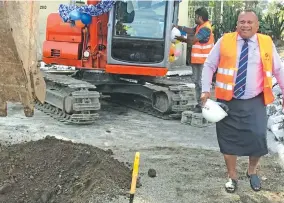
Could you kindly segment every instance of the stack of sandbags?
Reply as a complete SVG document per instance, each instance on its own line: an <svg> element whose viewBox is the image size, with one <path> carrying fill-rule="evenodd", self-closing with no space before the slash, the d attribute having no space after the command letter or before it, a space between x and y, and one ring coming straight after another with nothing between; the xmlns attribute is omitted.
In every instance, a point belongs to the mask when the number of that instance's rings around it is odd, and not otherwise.
<svg viewBox="0 0 284 203"><path fill-rule="evenodd" d="M282 105L283 99L282 100L283 97L282 92L275 78L273 78L273 83L274 87L273 88L273 92L275 97L275 101L271 104L267 106L268 122L268 129L272 131L276 138L281 141L284 141L284 113ZM283 66L284 68L284 64L283 62Z"/></svg>

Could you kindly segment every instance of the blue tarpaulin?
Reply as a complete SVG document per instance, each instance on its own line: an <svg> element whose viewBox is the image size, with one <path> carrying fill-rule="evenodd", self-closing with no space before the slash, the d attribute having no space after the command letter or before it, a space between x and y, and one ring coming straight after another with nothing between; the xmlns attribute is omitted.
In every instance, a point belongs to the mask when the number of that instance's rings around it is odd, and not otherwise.
<svg viewBox="0 0 284 203"><path fill-rule="evenodd" d="M80 6L74 5L67 5L61 4L59 7L59 13L64 22L72 21L70 20L69 14L70 12L76 9L77 10L81 13L85 13L90 15L93 16L99 16L111 10L116 1L114 0L102 0L101 2L95 5L84 5Z"/></svg>
<svg viewBox="0 0 284 203"><path fill-rule="evenodd" d="M93 16L99 16L110 11L116 2L116 0L100 0L102 1L95 5L84 5L80 6L74 5L68 5L60 4L59 9L59 13L64 22L72 21L71 20L69 14L72 11L76 9L77 10L81 13L85 13L90 15ZM183 0L179 0L180 3Z"/></svg>

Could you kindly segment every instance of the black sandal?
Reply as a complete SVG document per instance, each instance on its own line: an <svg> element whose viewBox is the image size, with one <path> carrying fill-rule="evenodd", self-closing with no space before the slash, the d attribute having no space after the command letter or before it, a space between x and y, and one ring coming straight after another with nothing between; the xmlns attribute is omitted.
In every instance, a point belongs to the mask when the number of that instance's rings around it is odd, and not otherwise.
<svg viewBox="0 0 284 203"><path fill-rule="evenodd" d="M246 174L249 179L250 179L250 183L251 187L254 191L260 191L261 189L261 183L260 178L256 175L258 174L253 174L249 175L247 170L247 174Z"/></svg>
<svg viewBox="0 0 284 203"><path fill-rule="evenodd" d="M237 187L237 180L236 180L229 178L229 181L225 184L225 188L228 193L234 193L236 191Z"/></svg>

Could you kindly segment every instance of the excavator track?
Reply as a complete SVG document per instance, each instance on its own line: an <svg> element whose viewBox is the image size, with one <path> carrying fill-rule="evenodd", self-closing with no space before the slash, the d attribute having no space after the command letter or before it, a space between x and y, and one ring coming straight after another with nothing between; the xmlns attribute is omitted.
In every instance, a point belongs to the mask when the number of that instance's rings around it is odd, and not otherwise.
<svg viewBox="0 0 284 203"><path fill-rule="evenodd" d="M195 94L195 90L194 86L179 82L172 81L167 78L162 78L157 81L152 81L154 82L146 86L156 92L162 91L167 93L168 98L162 98L160 102L165 103L165 100L161 101L164 99L168 100L168 105L170 109L164 112L159 111L159 109L154 107L152 103L148 102L143 99L138 97L135 95L119 95L121 96L116 95L111 98L106 99L110 102L125 106L144 113L166 120L180 119L183 111L192 110L196 104Z"/></svg>
<svg viewBox="0 0 284 203"><path fill-rule="evenodd" d="M99 116L97 112L100 109L99 94L96 90L96 85L86 81L80 77L76 79L59 72L55 74L44 72L43 75L47 85L47 98L45 104L37 103L36 108L57 120L65 123L76 124L89 124L94 122ZM195 93L195 88L193 84L188 84L180 81L176 81L171 78L148 78L144 86L151 90L155 95L154 102L150 100L135 94L124 94L120 93L114 94L110 94L110 97L103 97L102 99L108 102L118 104L147 114L162 119L167 120L180 119L183 111L192 110L196 104ZM68 113L64 110L64 98L69 96L76 97L76 103L73 103L73 107L76 111L72 114ZM54 104L52 97L57 97L59 95L62 106Z"/></svg>
<svg viewBox="0 0 284 203"><path fill-rule="evenodd" d="M94 90L96 86L84 81L78 80L66 75L55 74L45 73L44 71L43 75L47 85L46 100L44 104L38 103L36 104L36 108L57 120L62 122L66 124L89 124L93 123L97 120L99 116L97 112L101 108L99 100L100 94Z"/></svg>

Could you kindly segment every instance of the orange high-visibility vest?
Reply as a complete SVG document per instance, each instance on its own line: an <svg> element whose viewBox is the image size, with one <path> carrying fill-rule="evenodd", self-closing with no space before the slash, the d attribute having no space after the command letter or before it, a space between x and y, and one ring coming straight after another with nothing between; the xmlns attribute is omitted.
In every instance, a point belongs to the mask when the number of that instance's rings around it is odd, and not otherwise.
<svg viewBox="0 0 284 203"><path fill-rule="evenodd" d="M200 26L197 27L195 34L197 34L201 28L206 27L208 27L209 28L211 32L210 35L209 40L207 43L203 43L197 42L193 45L192 44L191 57L191 63L196 64L204 64L205 61L214 45L214 39L211 25L208 20L207 22L206 22Z"/></svg>
<svg viewBox="0 0 284 203"><path fill-rule="evenodd" d="M237 53L237 36L238 36L237 32L230 33L224 34L220 46L220 59L216 76L216 81L215 94L216 98L228 101L232 99L234 90L235 82L235 77L233 77L237 74L238 68L236 67ZM269 36L257 33L257 35L260 51L261 58L263 69L264 87L263 91L264 95L264 101L265 105L272 103L274 100L274 96L272 90L272 82L273 48L273 44L272 40Z"/></svg>

